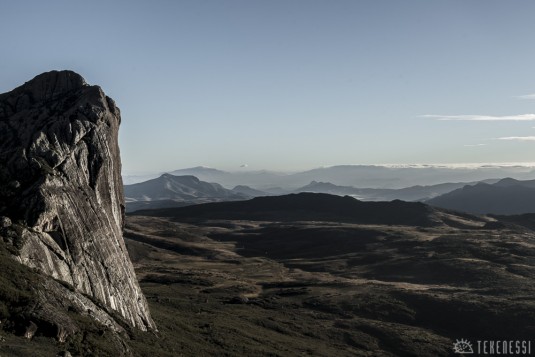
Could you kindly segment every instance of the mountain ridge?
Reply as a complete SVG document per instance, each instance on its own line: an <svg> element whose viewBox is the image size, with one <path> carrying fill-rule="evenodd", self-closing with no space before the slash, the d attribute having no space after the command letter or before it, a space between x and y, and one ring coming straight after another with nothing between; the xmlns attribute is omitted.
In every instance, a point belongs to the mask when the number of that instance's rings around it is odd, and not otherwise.
<svg viewBox="0 0 535 357"><path fill-rule="evenodd" d="M167 173L157 178L140 183L124 186L126 198L132 200L148 201L155 200L189 200L197 198L228 198L233 199L248 198L239 193L226 189L218 183L211 183L199 180L196 176L186 175L178 176Z"/></svg>
<svg viewBox="0 0 535 357"><path fill-rule="evenodd" d="M140 210L130 214L134 215L164 217L172 217L176 219L211 220L224 219L262 221L326 221L365 224L375 224L421 226L434 226L444 224L439 216L452 214L418 202L407 202L396 200L389 202L363 202L349 196L340 196L318 193L305 193L259 197L244 201L206 203L193 206L147 210ZM485 221L478 218L472 217L476 220Z"/></svg>
<svg viewBox="0 0 535 357"><path fill-rule="evenodd" d="M493 184L481 183L471 186L466 186L426 201L426 203L434 206L476 214L481 214L514 215L528 213L535 213L535 180L529 180L523 181L510 178L505 178Z"/></svg>
<svg viewBox="0 0 535 357"><path fill-rule="evenodd" d="M349 186L363 188L386 189L399 189L417 185L424 186L436 185L446 182L475 182L494 178L499 179L507 177L511 177L521 180L532 179L535 175L535 168L531 166L513 165L484 165L462 167L442 165L339 165L329 167L317 168L299 172L282 172L261 170L257 171L224 171L210 168L200 167L168 171L176 175L193 175L204 181L217 182L227 188L231 188L240 185L246 185L259 190L266 191L272 187L279 187L289 192L309 184L312 181L329 182L339 186ZM159 176L159 174L140 176L124 176L125 183L135 183Z"/></svg>
<svg viewBox="0 0 535 357"><path fill-rule="evenodd" d="M407 201L424 201L429 199L465 186L477 184L479 182L442 183L428 186L418 185L395 189L359 188L351 186L341 186L335 185L329 182L322 182L312 181L311 183L293 191L295 192L307 192L326 193L340 195L350 195L361 200L368 201L389 201L397 199ZM489 179L482 182L493 182L497 180Z"/></svg>
<svg viewBox="0 0 535 357"><path fill-rule="evenodd" d="M224 201L243 200L252 197L239 190L229 190L217 183L211 183L199 180L197 177L189 175L177 176L167 173L157 178L131 185L125 185L124 188L127 212L144 209L158 208L189 205L217 201Z"/></svg>

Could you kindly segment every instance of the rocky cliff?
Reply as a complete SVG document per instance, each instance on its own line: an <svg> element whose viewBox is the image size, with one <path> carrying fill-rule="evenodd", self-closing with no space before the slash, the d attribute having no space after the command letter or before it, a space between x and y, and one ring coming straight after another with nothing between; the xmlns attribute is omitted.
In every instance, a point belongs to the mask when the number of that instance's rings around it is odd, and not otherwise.
<svg viewBox="0 0 535 357"><path fill-rule="evenodd" d="M145 298L140 289L122 237L124 217L123 188L120 173L121 165L118 144L118 131L121 119L119 110L112 99L106 96L100 87L88 85L80 75L70 71L53 71L40 75L10 92L0 95L0 214L2 226L0 234L10 247L11 254L23 264L59 281L70 289L64 298L78 310L85 311L94 318L111 326L110 315L119 314L129 325L145 330L155 328ZM48 280L46 287L54 284L55 280Z"/></svg>

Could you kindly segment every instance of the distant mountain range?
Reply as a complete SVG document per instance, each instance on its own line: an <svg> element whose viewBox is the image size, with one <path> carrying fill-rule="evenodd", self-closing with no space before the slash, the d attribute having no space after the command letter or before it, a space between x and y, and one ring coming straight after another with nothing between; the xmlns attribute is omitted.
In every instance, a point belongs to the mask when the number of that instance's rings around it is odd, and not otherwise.
<svg viewBox="0 0 535 357"><path fill-rule="evenodd" d="M140 183L124 186L125 199L127 211L131 211L139 209L149 209L167 207L172 207L209 202L241 200L253 197L245 192L257 192L245 186L239 187L235 190L229 190L216 183L204 182L193 176L177 176L169 174L164 174L157 178Z"/></svg>
<svg viewBox="0 0 535 357"><path fill-rule="evenodd" d="M399 189L384 189L362 188L357 188L349 186L340 186L325 182L320 182L312 181L311 183L294 191L295 192L306 192L325 193L339 195L348 195L364 201L391 201L397 199L407 201L424 201L468 185L476 184L478 182L466 183L445 183L427 186L415 186ZM493 183L499 180L490 179L483 181L487 183Z"/></svg>
<svg viewBox="0 0 535 357"><path fill-rule="evenodd" d="M314 181L330 182L337 185L358 187L398 189L420 185L425 186L435 185L447 182L476 182L494 178L512 177L518 179L529 179L535 177L535 170L531 167L517 166L513 167L493 166L459 167L425 165L415 166L384 166L344 165L316 169L292 175L293 180L306 180L306 183Z"/></svg>
<svg viewBox="0 0 535 357"><path fill-rule="evenodd" d="M520 165L515 166L486 165L470 167L457 167L430 165L396 166L366 165L342 165L315 169L296 173L286 173L267 171L246 171L230 172L204 167L198 167L176 170L168 173L178 176L187 175L194 176L205 182L216 182L229 189L239 185L245 185L255 189L275 194L289 193L314 181L319 182L327 182L340 186L362 187L378 189L398 189L413 186L430 186L448 182L477 182L492 178L499 179L509 177L521 180L531 179L535 177L535 168ZM160 175L146 175L144 176L123 176L124 184L130 184L158 177Z"/></svg>
<svg viewBox="0 0 535 357"><path fill-rule="evenodd" d="M232 190L232 192L242 194L249 197L269 196L271 194L267 192L254 189L248 186L242 185L237 185L239 186L235 186Z"/></svg>
<svg viewBox="0 0 535 357"><path fill-rule="evenodd" d="M272 188L268 191L263 191L243 185L239 185L230 190L217 183L211 183L200 180L194 176L188 175L178 176L170 174L165 174L157 178L140 183L124 186L127 208L128 212L145 209L176 207L209 202L244 200L255 197L277 195L306 192L331 194L343 196L347 195L365 201L391 201L397 199L408 201L422 201L467 185L467 183L451 183L428 186L417 186L401 189L381 189L359 188L348 186L340 186L330 183L313 181L309 184L291 192L281 189ZM218 172L207 168L206 172L211 173L214 179Z"/></svg>
<svg viewBox="0 0 535 357"><path fill-rule="evenodd" d="M425 202L433 206L464 212L476 214L496 214L503 215L512 214L535 213L535 180L522 181L511 178L506 178L501 180L489 179L481 182L459 183L447 183L425 186L414 186L398 189L357 188L350 186L342 186L327 182L312 181L309 184L292 191L280 189L261 190L240 184L232 189L225 188L220 184L203 181L192 175L177 176L169 174L165 174L157 178L136 184L124 186L127 212L149 209L179 207L203 203L246 200L255 197L269 196L293 193L322 193L356 198L362 201L391 201L396 200ZM205 169L214 177L221 174L216 170Z"/></svg>
<svg viewBox="0 0 535 357"><path fill-rule="evenodd" d="M434 206L465 212L477 214L489 214L508 215L530 213L535 213L535 180L521 181L510 178L506 178L493 184L481 183L474 185L468 185L432 199L428 200L427 203Z"/></svg>

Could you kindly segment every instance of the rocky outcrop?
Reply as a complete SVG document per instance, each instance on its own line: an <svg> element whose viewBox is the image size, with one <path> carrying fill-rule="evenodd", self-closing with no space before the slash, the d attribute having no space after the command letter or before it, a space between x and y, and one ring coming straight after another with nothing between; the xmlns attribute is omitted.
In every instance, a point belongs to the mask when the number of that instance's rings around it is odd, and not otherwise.
<svg viewBox="0 0 535 357"><path fill-rule="evenodd" d="M20 262L64 283L72 290L65 298L81 310L93 308L91 315L106 321L116 312L130 325L145 330L155 328L149 312L146 300L140 289L122 237L124 214L123 188L120 173L121 166L118 144L118 131L121 119L119 110L112 99L106 96L100 87L88 85L80 75L70 71L54 71L42 74L10 92L0 95L0 213L3 239L13 248L12 253Z"/></svg>

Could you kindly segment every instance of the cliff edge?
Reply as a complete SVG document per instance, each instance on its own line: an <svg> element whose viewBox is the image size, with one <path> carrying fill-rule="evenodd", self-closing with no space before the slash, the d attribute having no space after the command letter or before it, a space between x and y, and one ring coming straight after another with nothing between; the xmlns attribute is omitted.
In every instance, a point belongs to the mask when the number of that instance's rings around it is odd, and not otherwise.
<svg viewBox="0 0 535 357"><path fill-rule="evenodd" d="M123 240L124 204L120 156L118 144L118 131L121 119L119 110L112 99L106 96L100 87L88 85L80 75L71 71L52 71L40 75L10 92L0 95L0 233L12 256L25 265L49 277L48 286L58 281L69 288L64 297L69 303L100 321L118 327L110 316L118 314L131 326L144 330L155 328L146 300L139 286Z"/></svg>

